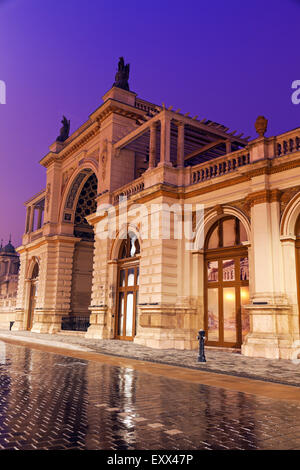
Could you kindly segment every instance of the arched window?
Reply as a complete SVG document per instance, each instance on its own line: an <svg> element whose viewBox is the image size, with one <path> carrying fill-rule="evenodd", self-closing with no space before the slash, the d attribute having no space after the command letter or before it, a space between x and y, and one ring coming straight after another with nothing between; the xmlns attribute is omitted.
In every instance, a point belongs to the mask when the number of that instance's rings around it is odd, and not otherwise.
<svg viewBox="0 0 300 470"><path fill-rule="evenodd" d="M39 272L39 266L38 262L36 262L33 268L31 276L31 280L34 280L38 278Z"/></svg>
<svg viewBox="0 0 300 470"><path fill-rule="evenodd" d="M75 213L74 226L74 234L75 236L89 240L92 240L94 235L92 227L88 223L85 217L95 212L96 212L97 206L96 200L97 192L97 176L93 173L87 180L84 185L80 193L77 204Z"/></svg>
<svg viewBox="0 0 300 470"><path fill-rule="evenodd" d="M296 222L295 227L295 233L296 237L300 239L300 215L299 215Z"/></svg>
<svg viewBox="0 0 300 470"><path fill-rule="evenodd" d="M115 337L118 339L129 340L133 340L136 333L136 324L139 282L139 262L140 244L135 234L130 232L127 237L127 238L122 241L119 251L118 264L118 277L117 304L116 327L116 332Z"/></svg>
<svg viewBox="0 0 300 470"><path fill-rule="evenodd" d="M129 232L129 233L126 239L122 242L119 253L119 259L133 258L134 257L140 253L140 247L139 242L136 236L133 232Z"/></svg>
<svg viewBox="0 0 300 470"><path fill-rule="evenodd" d="M36 304L38 286L39 266L38 262L36 261L33 268L30 278L29 300L29 304L27 320L27 330L31 330L33 324L34 316L34 312Z"/></svg>
<svg viewBox="0 0 300 470"><path fill-rule="evenodd" d="M230 216L219 220L210 228L205 241L205 270L204 274L205 284L205 327L207 331L208 344L219 346L240 347L244 337L249 332L249 319L243 307L249 300L249 280L248 251L243 242L247 241L247 233L242 223L237 218Z"/></svg>
<svg viewBox="0 0 300 470"><path fill-rule="evenodd" d="M18 261L14 263L14 274L18 274L20 266L20 261Z"/></svg>
<svg viewBox="0 0 300 470"><path fill-rule="evenodd" d="M243 224L235 217L228 217L221 219L214 224L210 230L206 239L206 249L213 249L225 247L233 247L237 245L241 245L243 242L247 241L247 234Z"/></svg>

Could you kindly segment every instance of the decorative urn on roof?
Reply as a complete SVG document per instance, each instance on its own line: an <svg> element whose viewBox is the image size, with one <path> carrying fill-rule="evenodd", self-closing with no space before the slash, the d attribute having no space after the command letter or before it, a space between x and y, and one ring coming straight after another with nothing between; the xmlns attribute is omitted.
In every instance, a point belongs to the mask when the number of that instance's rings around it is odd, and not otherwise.
<svg viewBox="0 0 300 470"><path fill-rule="evenodd" d="M258 116L255 123L255 127L257 134L258 132L259 137L264 137L265 134L267 129L268 121L264 116Z"/></svg>

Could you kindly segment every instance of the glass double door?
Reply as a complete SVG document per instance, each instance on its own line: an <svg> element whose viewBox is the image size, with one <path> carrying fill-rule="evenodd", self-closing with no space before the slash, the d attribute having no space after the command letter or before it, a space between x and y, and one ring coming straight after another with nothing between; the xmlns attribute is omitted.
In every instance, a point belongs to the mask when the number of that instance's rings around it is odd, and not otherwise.
<svg viewBox="0 0 300 470"><path fill-rule="evenodd" d="M233 253L228 256L224 252L222 257L207 257L205 261L205 284L206 288L205 303L205 327L208 345L231 347L240 347L243 341L244 336L249 332L249 318L243 306L249 303L249 276L248 257L246 253L235 257Z"/></svg>
<svg viewBox="0 0 300 470"><path fill-rule="evenodd" d="M139 265L128 265L128 266L120 264L118 272L118 285L117 306L116 329L116 339L133 340L136 333L136 317L138 300L139 278Z"/></svg>

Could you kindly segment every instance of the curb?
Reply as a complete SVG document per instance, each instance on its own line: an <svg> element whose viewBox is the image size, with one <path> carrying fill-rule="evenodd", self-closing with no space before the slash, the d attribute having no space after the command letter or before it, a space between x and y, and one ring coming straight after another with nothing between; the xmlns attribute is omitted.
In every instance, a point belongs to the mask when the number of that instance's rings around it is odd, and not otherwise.
<svg viewBox="0 0 300 470"><path fill-rule="evenodd" d="M42 340L35 338L28 338L24 336L6 334L0 333L0 341L5 339L16 340L16 344L20 341L29 345L34 344L56 348L82 352L87 352L109 356L135 360L142 362L146 362L171 366L180 367L180 368L214 373L219 375L239 377L271 383L290 386L298 388L300 387L299 383L263 377L258 375L254 375L241 372L229 371L231 372L223 371L206 367L204 363L194 363L198 366L186 365L181 363L171 362L167 362L157 359L143 358L139 358L129 355L117 354L113 352L101 351L91 348L85 347L78 345L72 345L63 341ZM25 345L19 345L25 347Z"/></svg>

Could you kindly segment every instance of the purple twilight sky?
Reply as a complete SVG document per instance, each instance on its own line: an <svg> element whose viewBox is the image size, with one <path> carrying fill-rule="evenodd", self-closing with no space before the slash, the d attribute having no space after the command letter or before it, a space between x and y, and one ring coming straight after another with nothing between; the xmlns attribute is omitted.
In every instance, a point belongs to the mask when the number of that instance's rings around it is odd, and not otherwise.
<svg viewBox="0 0 300 470"><path fill-rule="evenodd" d="M300 0L254 0L250 2L217 0L174 0L128 1L112 0L0 0L0 79L6 83L6 105L0 104L0 237L7 241L10 231L14 245L19 245L25 224L24 201L45 187L45 169L37 163L48 151L49 146L59 134L61 117L64 113L71 122L71 133L84 122L92 111L102 102L101 98L113 83L119 56L123 55L131 67L129 86L140 97L158 104L165 103L202 118L209 118L255 138L254 121L260 113L269 119L268 136L298 127L300 123L300 107L291 103L291 82L300 78L298 49L299 45Z"/></svg>

